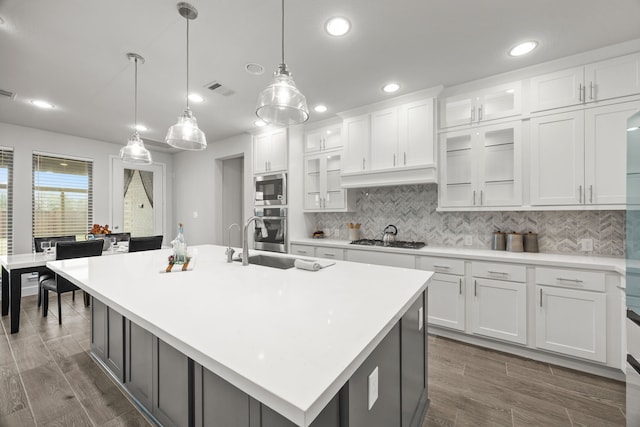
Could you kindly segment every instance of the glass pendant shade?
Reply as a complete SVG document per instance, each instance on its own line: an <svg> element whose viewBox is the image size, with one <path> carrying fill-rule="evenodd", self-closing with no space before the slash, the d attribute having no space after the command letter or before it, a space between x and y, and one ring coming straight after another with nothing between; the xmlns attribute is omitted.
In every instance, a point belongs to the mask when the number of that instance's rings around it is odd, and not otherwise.
<svg viewBox="0 0 640 427"><path fill-rule="evenodd" d="M191 110L187 107L182 115L178 119L178 123L170 127L167 133L165 140L170 146L181 149L197 151L206 149L207 145L206 138L204 132L199 129L195 117L193 117Z"/></svg>
<svg viewBox="0 0 640 427"><path fill-rule="evenodd" d="M306 98L297 88L294 81L286 68L286 64L280 64L271 82L259 95L256 113L259 118L268 123L288 126L290 125L302 123L308 120L309 114Z"/></svg>
<svg viewBox="0 0 640 427"><path fill-rule="evenodd" d="M137 132L133 132L135 133L129 138L126 146L121 148L119 155L122 161L129 163L140 164L151 164L152 160L150 152L145 147L142 140Z"/></svg>

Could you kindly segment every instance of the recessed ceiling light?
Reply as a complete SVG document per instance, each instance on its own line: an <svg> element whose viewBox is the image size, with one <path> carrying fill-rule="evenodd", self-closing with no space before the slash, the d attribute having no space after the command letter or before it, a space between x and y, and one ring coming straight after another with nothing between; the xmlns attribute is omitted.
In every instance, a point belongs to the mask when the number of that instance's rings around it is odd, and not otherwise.
<svg viewBox="0 0 640 427"><path fill-rule="evenodd" d="M524 55L532 51L538 46L538 42L534 41L528 41L519 44L511 48L508 55L516 57Z"/></svg>
<svg viewBox="0 0 640 427"><path fill-rule="evenodd" d="M137 124L135 127L136 130L139 131L144 132L148 130L149 129L145 126L141 124Z"/></svg>
<svg viewBox="0 0 640 427"><path fill-rule="evenodd" d="M325 25L325 29L327 33L333 36L338 36L336 37L342 36L348 33L350 29L351 25L349 20L343 17L333 17L327 21Z"/></svg>
<svg viewBox="0 0 640 427"><path fill-rule="evenodd" d="M400 85L396 83L389 83L384 86L383 86L382 90L387 93L392 93L398 91L400 87Z"/></svg>
<svg viewBox="0 0 640 427"><path fill-rule="evenodd" d="M262 120L255 120L254 123L255 126L261 127L267 125L265 124L267 123Z"/></svg>
<svg viewBox="0 0 640 427"><path fill-rule="evenodd" d="M264 72L264 68L262 65L255 63L249 63L245 65L245 69L249 74L256 75L262 75Z"/></svg>
<svg viewBox="0 0 640 427"><path fill-rule="evenodd" d="M31 102L33 105L43 109L53 109L55 106L52 104L46 101L42 100L32 100Z"/></svg>
<svg viewBox="0 0 640 427"><path fill-rule="evenodd" d="M314 107L314 111L318 112L319 113L323 113L327 111L328 109L325 105L319 104Z"/></svg>
<svg viewBox="0 0 640 427"><path fill-rule="evenodd" d="M190 101L197 103L200 103L204 101L204 98L198 94L194 93L191 93L188 97Z"/></svg>

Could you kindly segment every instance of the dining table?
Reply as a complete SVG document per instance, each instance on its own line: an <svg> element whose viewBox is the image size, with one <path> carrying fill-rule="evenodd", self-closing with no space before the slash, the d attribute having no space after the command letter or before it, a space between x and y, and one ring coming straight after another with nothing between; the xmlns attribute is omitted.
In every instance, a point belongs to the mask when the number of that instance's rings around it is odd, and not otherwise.
<svg viewBox="0 0 640 427"><path fill-rule="evenodd" d="M55 260L55 254L50 253L48 255L43 252L30 253L6 255L0 256L0 264L2 265L1 282L1 315L4 316L10 315L10 334L19 333L21 299L22 295L22 275L36 273L41 273L47 271L46 262ZM118 244L119 248L103 251L103 255L126 252L127 246Z"/></svg>

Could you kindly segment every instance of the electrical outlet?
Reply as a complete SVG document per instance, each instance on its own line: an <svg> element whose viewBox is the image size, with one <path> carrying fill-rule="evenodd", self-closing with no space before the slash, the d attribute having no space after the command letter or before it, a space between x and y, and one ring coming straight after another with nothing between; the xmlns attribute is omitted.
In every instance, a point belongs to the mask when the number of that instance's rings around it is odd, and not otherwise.
<svg viewBox="0 0 640 427"><path fill-rule="evenodd" d="M378 398L378 368L377 365L368 378L368 408L370 411Z"/></svg>
<svg viewBox="0 0 640 427"><path fill-rule="evenodd" d="M198 218L199 214L198 215L198 211L194 211L192 212L192 216L194 219Z"/></svg>
<svg viewBox="0 0 640 427"><path fill-rule="evenodd" d="M580 243L581 243L581 251L588 252L592 252L593 250L593 239L582 239Z"/></svg>
<svg viewBox="0 0 640 427"><path fill-rule="evenodd" d="M473 244L473 236L471 235L465 235L464 238L464 245L467 246L472 246Z"/></svg>

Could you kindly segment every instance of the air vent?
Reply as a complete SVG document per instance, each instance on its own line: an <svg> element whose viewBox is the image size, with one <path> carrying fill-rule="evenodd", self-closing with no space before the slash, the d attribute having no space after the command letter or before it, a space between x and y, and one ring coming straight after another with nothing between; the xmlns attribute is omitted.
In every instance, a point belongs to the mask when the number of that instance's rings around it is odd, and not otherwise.
<svg viewBox="0 0 640 427"><path fill-rule="evenodd" d="M204 86L208 89L220 95L225 96L229 96L235 93L236 92L226 87L220 83L216 81L214 81Z"/></svg>
<svg viewBox="0 0 640 427"><path fill-rule="evenodd" d="M0 96L7 97L13 100L14 99L15 99L16 94L13 92L8 91L1 89L0 90Z"/></svg>

